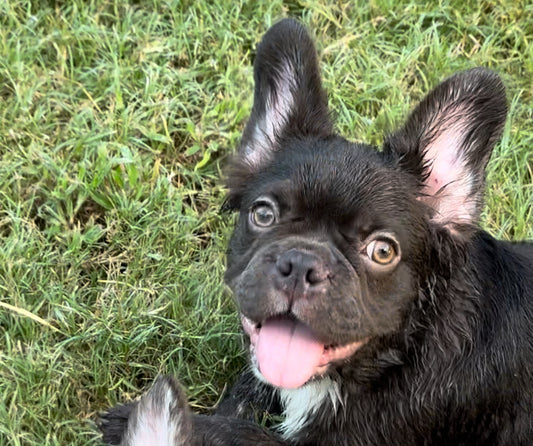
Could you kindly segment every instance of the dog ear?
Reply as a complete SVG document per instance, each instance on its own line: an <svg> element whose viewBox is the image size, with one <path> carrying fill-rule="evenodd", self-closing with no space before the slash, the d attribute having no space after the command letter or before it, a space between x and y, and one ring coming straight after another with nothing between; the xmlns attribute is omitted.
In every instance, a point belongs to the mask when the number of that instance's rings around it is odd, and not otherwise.
<svg viewBox="0 0 533 446"><path fill-rule="evenodd" d="M254 171L269 159L271 153L279 148L282 140L289 136L329 135L332 129L327 106L327 97L321 86L316 50L310 37L303 26L294 20L286 19L269 28L258 47L254 67L254 76L255 86L253 107L250 118L244 131L238 157Z"/></svg>
<svg viewBox="0 0 533 446"><path fill-rule="evenodd" d="M144 395L132 411L128 419L127 428L120 446L144 446L148 445L163 446L192 445L192 420L185 395L177 381L169 376L160 376L156 380L149 392Z"/></svg>
<svg viewBox="0 0 533 446"><path fill-rule="evenodd" d="M500 78L494 73L481 67L458 73L444 81L422 100L409 117L404 127L389 137L384 144L384 152L394 157L401 168L417 176L422 184L420 199L434 209L433 221L453 229L476 222L481 211L484 191L485 169L492 151L502 132L507 111L505 90Z"/></svg>

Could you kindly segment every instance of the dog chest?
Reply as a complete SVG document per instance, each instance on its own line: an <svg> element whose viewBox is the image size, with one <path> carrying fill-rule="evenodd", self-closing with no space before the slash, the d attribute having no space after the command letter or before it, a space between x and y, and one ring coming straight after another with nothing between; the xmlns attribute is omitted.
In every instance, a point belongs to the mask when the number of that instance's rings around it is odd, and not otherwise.
<svg viewBox="0 0 533 446"><path fill-rule="evenodd" d="M295 436L303 427L312 422L317 413L331 407L336 414L339 407L344 405L339 390L338 384L327 378L317 381L311 382L301 388L293 389L279 389L279 395L283 410L284 420L277 428L284 438L289 439Z"/></svg>

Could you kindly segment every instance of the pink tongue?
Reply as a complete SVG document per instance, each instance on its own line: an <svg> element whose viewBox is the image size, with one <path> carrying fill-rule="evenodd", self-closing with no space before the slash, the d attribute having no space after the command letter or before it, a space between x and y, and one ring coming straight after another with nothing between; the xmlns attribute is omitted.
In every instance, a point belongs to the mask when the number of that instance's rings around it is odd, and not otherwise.
<svg viewBox="0 0 533 446"><path fill-rule="evenodd" d="M284 388L298 388L307 382L314 374L316 369L320 362L324 348L324 344L320 343L306 325L290 319L270 319L265 322L260 329L256 345L256 354L261 374L273 385Z"/></svg>

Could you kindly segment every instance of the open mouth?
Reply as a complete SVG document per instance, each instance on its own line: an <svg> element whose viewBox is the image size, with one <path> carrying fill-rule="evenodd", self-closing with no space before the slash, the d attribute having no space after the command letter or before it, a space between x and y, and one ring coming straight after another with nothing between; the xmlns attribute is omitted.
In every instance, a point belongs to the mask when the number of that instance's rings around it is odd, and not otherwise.
<svg viewBox="0 0 533 446"><path fill-rule="evenodd" d="M266 380L275 386L283 388L299 388L316 375L321 375L326 371L329 364L346 359L355 353L368 340L364 340L343 345L326 345L319 340L308 326L301 322L285 316L270 318L260 324L256 324L241 314L241 319L243 328L250 338L251 346L259 370Z"/></svg>

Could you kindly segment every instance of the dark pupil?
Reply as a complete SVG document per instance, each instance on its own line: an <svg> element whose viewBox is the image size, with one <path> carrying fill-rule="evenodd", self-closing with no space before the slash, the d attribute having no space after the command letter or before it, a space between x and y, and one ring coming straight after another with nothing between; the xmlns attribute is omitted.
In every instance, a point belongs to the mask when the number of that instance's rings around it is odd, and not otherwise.
<svg viewBox="0 0 533 446"><path fill-rule="evenodd" d="M381 242L377 247L377 256L382 260L387 260L391 255L391 246L383 242Z"/></svg>
<svg viewBox="0 0 533 446"><path fill-rule="evenodd" d="M267 225L271 223L273 218L273 213L268 207L264 206L256 209L255 214L256 223L260 225Z"/></svg>

